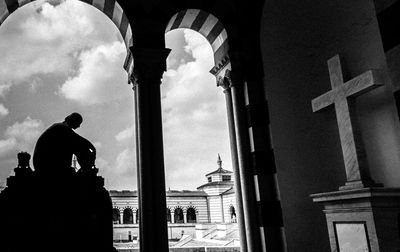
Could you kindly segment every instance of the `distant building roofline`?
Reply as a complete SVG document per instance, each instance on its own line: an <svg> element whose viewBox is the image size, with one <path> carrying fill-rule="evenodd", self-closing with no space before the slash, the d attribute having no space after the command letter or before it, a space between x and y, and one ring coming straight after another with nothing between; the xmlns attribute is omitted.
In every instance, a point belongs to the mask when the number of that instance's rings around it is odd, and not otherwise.
<svg viewBox="0 0 400 252"><path fill-rule="evenodd" d="M221 173L222 174L231 174L234 172L227 170L226 170L222 168L218 168L218 169L205 175L206 177L210 175Z"/></svg>
<svg viewBox="0 0 400 252"><path fill-rule="evenodd" d="M210 182L202 185L196 188L199 190L203 189L205 187L217 186L226 185L232 185L235 183L232 181L217 181L213 182Z"/></svg>
<svg viewBox="0 0 400 252"><path fill-rule="evenodd" d="M183 197L198 196L207 196L207 195L204 191L192 190L166 190L166 196L169 197L179 196ZM119 191L117 190L110 190L109 193L111 197L138 197L138 193L137 190L132 191L126 190Z"/></svg>

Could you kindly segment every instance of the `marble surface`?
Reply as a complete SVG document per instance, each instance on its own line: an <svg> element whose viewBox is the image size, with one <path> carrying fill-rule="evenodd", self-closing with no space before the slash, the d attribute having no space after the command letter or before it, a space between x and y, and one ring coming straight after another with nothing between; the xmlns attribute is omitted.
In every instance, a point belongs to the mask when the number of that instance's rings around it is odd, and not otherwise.
<svg viewBox="0 0 400 252"><path fill-rule="evenodd" d="M362 145L357 127L356 117L354 114L353 98L372 89L380 86L384 84L382 72L375 70L369 70L354 78L344 83L342 69L339 55L337 55L328 60L328 65L332 90L312 100L312 108L314 113L334 104L336 114L346 172L347 181L371 180L369 176L368 169L366 163L365 151Z"/></svg>

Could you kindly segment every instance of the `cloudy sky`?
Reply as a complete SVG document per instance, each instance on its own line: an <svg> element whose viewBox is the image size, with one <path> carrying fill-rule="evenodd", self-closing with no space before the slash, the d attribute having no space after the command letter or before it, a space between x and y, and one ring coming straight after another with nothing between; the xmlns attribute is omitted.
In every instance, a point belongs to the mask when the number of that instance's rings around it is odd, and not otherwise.
<svg viewBox="0 0 400 252"><path fill-rule="evenodd" d="M53 4L38 0L15 11L0 27L0 185L4 185L6 178L13 174L12 170L16 165L16 154L20 151L33 152L34 145L41 132L55 122L62 121L65 116L74 111L80 112L84 117L84 122L77 132L92 141L97 148L98 155L96 164L105 178L107 189L130 190L136 189L136 170L133 119L133 92L127 82L127 75L122 66L126 55L126 48L117 28L105 15L93 7L75 0L68 0ZM215 78L208 72L213 66L212 49L206 40L196 32L179 29L166 34L167 47L173 49L168 59L168 70L164 75L161 87L162 94L165 165L166 171L166 185L172 189L193 189L205 182L205 174L217 168L216 162L217 154L221 154L224 168L231 170L228 133L224 96L221 89L216 87Z"/></svg>

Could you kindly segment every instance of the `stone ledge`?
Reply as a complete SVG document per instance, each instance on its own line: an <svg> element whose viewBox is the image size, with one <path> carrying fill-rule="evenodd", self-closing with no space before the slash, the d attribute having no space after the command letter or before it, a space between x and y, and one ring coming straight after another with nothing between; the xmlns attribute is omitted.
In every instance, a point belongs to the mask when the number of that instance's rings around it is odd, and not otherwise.
<svg viewBox="0 0 400 252"><path fill-rule="evenodd" d="M330 192L311 194L310 196L313 200L313 202L322 202L350 200L360 199L367 198L388 198L393 197L395 198L400 197L400 188L391 188L375 187L373 188L365 188L346 190L342 190Z"/></svg>

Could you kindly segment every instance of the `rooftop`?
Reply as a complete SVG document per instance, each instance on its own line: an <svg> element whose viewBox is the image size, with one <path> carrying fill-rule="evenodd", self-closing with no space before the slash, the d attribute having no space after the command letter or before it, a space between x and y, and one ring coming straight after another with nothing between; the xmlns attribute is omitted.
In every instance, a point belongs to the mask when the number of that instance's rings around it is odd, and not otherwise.
<svg viewBox="0 0 400 252"><path fill-rule="evenodd" d="M206 187L212 186L216 186L229 185L233 186L234 182L232 181L213 181L215 182L210 182L202 185L197 188L199 190L200 190L205 187L208 186Z"/></svg>
<svg viewBox="0 0 400 252"><path fill-rule="evenodd" d="M222 161L219 154L218 155L217 165L218 163L218 169L205 175L206 177L214 174L231 174L234 172L227 170L223 169L222 166Z"/></svg>
<svg viewBox="0 0 400 252"><path fill-rule="evenodd" d="M200 191L194 190L196 191L190 190L167 190L166 192L166 196L169 197L179 196L183 197L194 196L207 196L207 195L204 191ZM111 197L138 197L138 195L137 190L132 191L126 190L119 191L115 190L110 190L109 192Z"/></svg>

